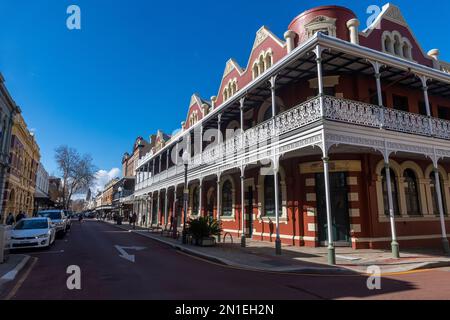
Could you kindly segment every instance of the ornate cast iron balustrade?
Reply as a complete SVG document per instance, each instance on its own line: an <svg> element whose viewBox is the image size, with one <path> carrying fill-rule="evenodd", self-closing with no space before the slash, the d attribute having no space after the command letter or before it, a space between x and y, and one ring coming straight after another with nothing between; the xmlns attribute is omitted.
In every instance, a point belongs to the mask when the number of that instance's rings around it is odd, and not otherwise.
<svg viewBox="0 0 450 320"><path fill-rule="evenodd" d="M393 109L383 108L365 103L326 96L324 99L325 113L326 119L336 121L360 125L368 127L380 128L382 127L387 130L425 136L431 136L442 139L450 140L450 122L445 120L430 118L417 114L400 111Z"/></svg>
<svg viewBox="0 0 450 320"><path fill-rule="evenodd" d="M322 119L319 98L316 97L280 114L273 119L264 122L257 126L245 131L243 135L239 134L218 145L208 147L202 154L198 154L193 157L189 164L190 171L202 165L221 162L225 159L238 161L238 155L242 154L248 149L253 149L259 146L267 146L274 138L278 139L282 135L290 132ZM173 177L183 172L183 165L171 167L165 175L159 174L155 176L149 181L148 185L156 184L162 180ZM142 189L143 183L138 184L137 190Z"/></svg>
<svg viewBox="0 0 450 320"><path fill-rule="evenodd" d="M450 122L420 115L381 107L365 103L327 96L323 97L324 105L323 115L318 96L280 114L276 117L246 131L242 134L238 134L219 145L210 145L202 154L195 155L191 160L189 166L190 170L203 166L214 164L234 165L239 166L240 157L252 150L267 146L276 141L282 139L284 135L325 118L327 120L374 128L382 128L387 130L450 140ZM166 179L182 174L184 170L183 165L169 169L168 173L158 174L149 181L148 185L150 186Z"/></svg>
<svg viewBox="0 0 450 320"><path fill-rule="evenodd" d="M443 139L450 140L450 122L445 120L437 119L433 118L432 121L433 134L437 137Z"/></svg>

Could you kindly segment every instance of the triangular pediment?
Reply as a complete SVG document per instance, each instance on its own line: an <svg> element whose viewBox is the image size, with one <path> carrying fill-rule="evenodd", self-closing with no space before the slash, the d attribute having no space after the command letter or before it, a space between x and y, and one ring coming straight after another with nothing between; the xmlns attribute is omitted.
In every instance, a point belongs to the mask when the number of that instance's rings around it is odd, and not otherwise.
<svg viewBox="0 0 450 320"><path fill-rule="evenodd" d="M370 37L373 31L381 28L381 21L386 20L395 23L407 29L412 39L417 45L423 56L423 57L427 58L427 55L421 46L420 42L419 42L410 26L409 26L400 9L400 8L393 4L389 3L384 5L380 13L368 28L364 30L361 34L365 37Z"/></svg>
<svg viewBox="0 0 450 320"><path fill-rule="evenodd" d="M225 70L224 71L223 78L224 78L234 70L237 70L240 75L243 73L243 70L239 65L234 59L229 59L226 64Z"/></svg>
<svg viewBox="0 0 450 320"><path fill-rule="evenodd" d="M191 97L190 104L189 103L189 108L190 108L197 103L198 104L200 105L198 96L195 94L194 93Z"/></svg>
<svg viewBox="0 0 450 320"><path fill-rule="evenodd" d="M284 44L285 43L281 40L269 30L266 26L262 26L257 32L256 35L252 50L252 51L260 45L269 37L270 37L276 41L280 46L283 46Z"/></svg>
<svg viewBox="0 0 450 320"><path fill-rule="evenodd" d="M382 14L383 18L387 19L402 25L407 25L407 23L402 14L399 7L396 6L392 4L389 3L382 7L384 8L383 9Z"/></svg>
<svg viewBox="0 0 450 320"><path fill-rule="evenodd" d="M369 34L371 30L379 28L382 20L385 19L390 21L401 25L407 27L409 27L402 13L401 12L400 8L390 3L389 3L385 5L384 5L380 13L372 23L372 24L368 26L366 30L363 31L365 32L369 32Z"/></svg>

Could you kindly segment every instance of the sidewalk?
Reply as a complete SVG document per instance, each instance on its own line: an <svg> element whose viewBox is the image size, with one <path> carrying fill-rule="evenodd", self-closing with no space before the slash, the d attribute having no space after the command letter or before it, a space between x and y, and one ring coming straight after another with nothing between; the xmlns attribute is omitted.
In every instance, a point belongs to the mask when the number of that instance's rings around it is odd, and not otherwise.
<svg viewBox="0 0 450 320"><path fill-rule="evenodd" d="M215 262L238 268L261 271L272 272L336 274L344 274L367 273L368 266L379 266L383 274L407 272L417 270L445 267L450 266L450 257L443 256L439 250L402 250L401 259L393 259L390 251L376 250L353 250L349 248L336 248L337 266L331 266L327 265L327 248L311 248L287 246L283 246L283 256L275 255L274 243L247 240L247 248L240 247L240 239L234 239L239 243L230 244L231 239L227 238L227 243L220 243L216 247L206 248L182 244L180 240L164 237L159 233L153 233L144 228L136 227L135 231L126 223L118 228L130 231L171 246L177 249L192 255Z"/></svg>
<svg viewBox="0 0 450 320"><path fill-rule="evenodd" d="M0 265L0 295L2 291L2 286L11 281L13 281L20 272L25 266L29 260L30 256L19 254L10 254L6 262Z"/></svg>

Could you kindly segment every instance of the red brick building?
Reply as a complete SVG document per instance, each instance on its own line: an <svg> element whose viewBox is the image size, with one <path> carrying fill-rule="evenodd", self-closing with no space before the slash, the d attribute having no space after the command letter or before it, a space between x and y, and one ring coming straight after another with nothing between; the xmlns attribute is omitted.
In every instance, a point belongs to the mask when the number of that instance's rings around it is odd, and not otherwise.
<svg viewBox="0 0 450 320"><path fill-rule="evenodd" d="M171 215L181 223L184 182L182 154L188 153L189 217L209 215L222 220L224 232L237 239L250 238L298 246L329 246L331 256L336 245L356 248L393 248L394 254L402 247L443 246L448 250L447 230L450 226L450 64L439 60L439 50L424 51L398 8L390 4L385 6L373 24L363 31L352 10L335 6L318 7L302 13L292 21L282 39L263 26L257 33L247 66L241 67L234 59L227 62L217 96L205 101L197 95L192 96L186 120L180 133L140 160L137 167L136 200L137 204L150 201L150 205L141 205L140 214L153 217L153 222L166 226Z"/></svg>

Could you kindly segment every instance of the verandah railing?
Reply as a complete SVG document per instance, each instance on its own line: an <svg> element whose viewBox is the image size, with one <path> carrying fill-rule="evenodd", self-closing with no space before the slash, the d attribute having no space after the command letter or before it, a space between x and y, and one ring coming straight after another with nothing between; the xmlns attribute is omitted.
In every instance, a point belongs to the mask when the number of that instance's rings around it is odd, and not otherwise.
<svg viewBox="0 0 450 320"><path fill-rule="evenodd" d="M450 121L428 117L421 115L377 106L361 102L327 96L323 97L324 109L322 114L319 96L311 99L278 115L273 119L267 121L245 131L243 135L239 134L222 143L208 148L201 154L194 155L189 164L189 168L193 169L200 166L219 162L226 158L236 157L245 150L257 148L262 145L267 146L268 141L279 140L282 136L323 119L374 128L382 128L386 130L450 140ZM183 172L183 166L179 165L161 173L137 185L137 191L158 182L175 176Z"/></svg>

